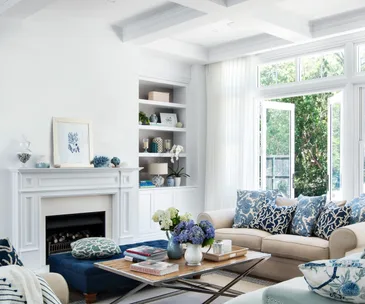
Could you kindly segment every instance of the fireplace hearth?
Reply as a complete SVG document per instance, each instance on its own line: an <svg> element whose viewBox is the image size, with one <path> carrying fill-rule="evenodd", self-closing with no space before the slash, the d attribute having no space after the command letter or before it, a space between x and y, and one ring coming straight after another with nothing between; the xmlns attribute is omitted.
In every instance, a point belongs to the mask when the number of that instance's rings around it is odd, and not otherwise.
<svg viewBox="0 0 365 304"><path fill-rule="evenodd" d="M53 254L71 251L71 243L83 238L94 237L105 237L106 224L105 217L105 212L91 212L89 213L83 213L60 215L50 216L46 216L46 258Z"/></svg>

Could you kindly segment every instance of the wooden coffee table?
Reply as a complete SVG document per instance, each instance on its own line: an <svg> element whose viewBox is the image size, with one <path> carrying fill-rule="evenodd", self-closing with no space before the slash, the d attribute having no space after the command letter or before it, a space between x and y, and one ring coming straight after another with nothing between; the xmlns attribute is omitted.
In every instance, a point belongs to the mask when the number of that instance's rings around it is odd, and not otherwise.
<svg viewBox="0 0 365 304"><path fill-rule="evenodd" d="M235 297L244 293L230 289L233 285L253 271L255 267L269 259L272 255L264 253L252 251L248 251L246 255L228 260L219 262L204 260L201 266L187 266L184 259L176 260L168 260L167 262L179 264L179 271L162 276L156 276L133 271L129 269L132 262L122 259L96 263L94 265L99 268L140 282L141 284L126 294L110 303L111 304L116 303L134 294L147 286L162 287L177 290L163 295L136 302L137 304L150 303L162 299L177 295L186 292L195 292L213 295L203 303L205 304L210 303L220 296ZM193 276L199 276L199 275L225 269L231 266L236 266L243 264L248 267L229 283L223 287L208 283L202 282L198 282L192 279Z"/></svg>

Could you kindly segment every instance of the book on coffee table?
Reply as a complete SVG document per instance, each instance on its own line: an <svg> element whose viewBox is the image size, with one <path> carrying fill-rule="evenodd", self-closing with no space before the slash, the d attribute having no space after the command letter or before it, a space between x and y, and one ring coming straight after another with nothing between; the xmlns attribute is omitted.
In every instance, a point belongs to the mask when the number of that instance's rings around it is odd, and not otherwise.
<svg viewBox="0 0 365 304"><path fill-rule="evenodd" d="M150 261L146 261L134 264L131 264L130 268L131 270L148 274L160 276L179 271L179 265L170 263L148 260Z"/></svg>
<svg viewBox="0 0 365 304"><path fill-rule="evenodd" d="M166 249L159 248L148 246L137 246L139 247L130 248L125 251L128 253L136 254L142 256L151 257L159 255L161 255L167 252Z"/></svg>

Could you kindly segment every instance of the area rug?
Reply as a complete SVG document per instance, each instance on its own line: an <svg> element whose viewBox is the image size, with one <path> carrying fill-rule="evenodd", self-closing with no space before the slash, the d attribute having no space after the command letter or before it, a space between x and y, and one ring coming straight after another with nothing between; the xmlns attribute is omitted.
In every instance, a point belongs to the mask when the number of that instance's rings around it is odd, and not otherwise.
<svg viewBox="0 0 365 304"><path fill-rule="evenodd" d="M245 277L231 288L241 292L248 293L275 284L275 282L249 277ZM172 289L150 287L143 290L125 300L118 302L118 304L127 304L140 301L144 299L149 299L156 296L172 292ZM223 286L230 282L236 275L226 271L218 271L214 273L203 275L199 281L217 285ZM187 292L173 297L173 304L184 304L188 303L192 304L197 303L201 303L211 296L192 292ZM118 295L104 294L98 295L98 301L95 303L102 304L108 304L117 298L118 298ZM85 302L82 298L82 294L75 292L70 292L70 304L84 304ZM231 298L221 297L214 301L215 304L224 303ZM153 303L164 304L172 303L171 298L163 299Z"/></svg>

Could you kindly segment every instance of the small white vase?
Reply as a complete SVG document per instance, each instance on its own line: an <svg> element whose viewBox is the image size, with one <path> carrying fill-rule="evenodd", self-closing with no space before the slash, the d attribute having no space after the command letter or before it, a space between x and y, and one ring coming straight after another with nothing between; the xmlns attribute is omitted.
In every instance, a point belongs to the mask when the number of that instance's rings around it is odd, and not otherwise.
<svg viewBox="0 0 365 304"><path fill-rule="evenodd" d="M181 184L181 177L176 177L174 178L175 182L175 187L179 187Z"/></svg>
<svg viewBox="0 0 365 304"><path fill-rule="evenodd" d="M187 248L185 252L184 257L186 261L186 265L189 266L197 266L201 265L201 263L203 256L201 250L201 245L192 244L188 243L187 246Z"/></svg>

